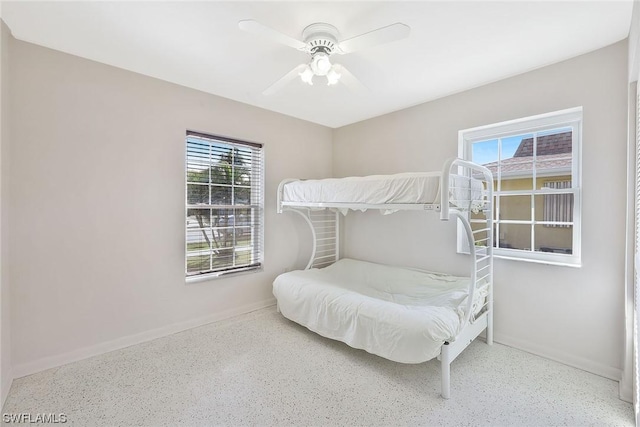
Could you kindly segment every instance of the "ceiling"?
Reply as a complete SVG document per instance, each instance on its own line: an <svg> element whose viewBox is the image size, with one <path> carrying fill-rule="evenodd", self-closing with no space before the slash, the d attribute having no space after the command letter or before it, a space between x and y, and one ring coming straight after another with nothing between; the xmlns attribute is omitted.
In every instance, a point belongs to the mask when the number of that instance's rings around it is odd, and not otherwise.
<svg viewBox="0 0 640 427"><path fill-rule="evenodd" d="M627 38L630 26L633 1L493 1L469 1L260 2L189 2L2 2L2 16L16 38L164 80L334 128L342 126L479 86L595 50ZM338 28L342 40L400 21L412 28L408 38L348 54L332 56L332 60L343 65L368 88L364 93L355 93L342 84L328 86L318 77L312 87L296 79L274 95L266 96L261 92L297 65L309 60L308 54L240 30L238 20L253 19L292 37L301 38L302 29L313 22L327 22Z"/></svg>

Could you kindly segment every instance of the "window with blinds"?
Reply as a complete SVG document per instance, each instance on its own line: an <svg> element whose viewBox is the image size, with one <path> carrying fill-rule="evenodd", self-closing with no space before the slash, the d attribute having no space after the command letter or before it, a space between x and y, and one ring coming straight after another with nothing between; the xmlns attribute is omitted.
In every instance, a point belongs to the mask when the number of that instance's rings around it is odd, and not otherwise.
<svg viewBox="0 0 640 427"><path fill-rule="evenodd" d="M186 245L185 268L187 278L208 277L254 269L261 267L263 254L263 149L261 144L236 140L193 132L187 132L186 141Z"/></svg>

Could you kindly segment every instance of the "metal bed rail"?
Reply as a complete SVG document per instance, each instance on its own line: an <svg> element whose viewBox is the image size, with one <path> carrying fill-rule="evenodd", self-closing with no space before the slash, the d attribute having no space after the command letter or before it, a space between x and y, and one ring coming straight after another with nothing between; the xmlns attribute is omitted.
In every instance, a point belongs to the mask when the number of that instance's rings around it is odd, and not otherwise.
<svg viewBox="0 0 640 427"><path fill-rule="evenodd" d="M457 336L443 345L439 359L441 363L442 396L448 399L450 395L450 366L453 361L468 345L484 331L486 331L486 341L490 346L493 342L493 242L494 238L493 215L493 177L490 171L483 166L460 159L454 158L445 163L441 179L441 220L449 220L452 216L457 218L460 232L465 235L468 248L471 276L463 327ZM480 201L474 193L474 191L481 191ZM473 190L479 181L481 188ZM466 193L466 198L458 198Z"/></svg>

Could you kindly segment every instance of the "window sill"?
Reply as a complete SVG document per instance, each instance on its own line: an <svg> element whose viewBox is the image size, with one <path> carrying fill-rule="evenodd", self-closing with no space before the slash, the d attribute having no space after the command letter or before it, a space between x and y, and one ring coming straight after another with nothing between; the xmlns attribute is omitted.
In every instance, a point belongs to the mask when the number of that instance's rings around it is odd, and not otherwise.
<svg viewBox="0 0 640 427"><path fill-rule="evenodd" d="M255 267L249 267L249 268L230 271L226 271L206 274L195 276L190 276L185 278L185 282L187 285L210 281L220 279L234 277L243 275L252 274L264 271L263 266L259 266Z"/></svg>
<svg viewBox="0 0 640 427"><path fill-rule="evenodd" d="M558 266L576 268L582 268L582 263L579 256L568 255L553 253L534 251L535 252L501 248L493 248L493 257L496 259L500 259L523 262ZM464 249L459 248L457 253L461 254L470 255L469 251ZM523 253L529 256L522 256Z"/></svg>
<svg viewBox="0 0 640 427"><path fill-rule="evenodd" d="M524 262L542 264L558 266L576 268L582 268L582 262L561 261L557 260L541 259L537 259L520 257L507 255L499 255L494 253L494 258L507 260Z"/></svg>

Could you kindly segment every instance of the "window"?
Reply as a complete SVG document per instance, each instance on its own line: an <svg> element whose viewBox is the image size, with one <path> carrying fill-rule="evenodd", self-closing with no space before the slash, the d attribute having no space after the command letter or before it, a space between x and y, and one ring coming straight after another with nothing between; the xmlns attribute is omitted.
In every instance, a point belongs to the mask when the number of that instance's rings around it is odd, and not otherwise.
<svg viewBox="0 0 640 427"><path fill-rule="evenodd" d="M186 247L185 266L187 278L207 277L259 268L262 263L263 217L263 154L262 145L192 132L187 132L186 141Z"/></svg>
<svg viewBox="0 0 640 427"><path fill-rule="evenodd" d="M460 157L482 164L492 172L494 177L495 217L494 243L496 256L507 258L567 265L580 265L580 157L582 108L567 110L459 131ZM475 224L472 216L472 226L479 229L480 223ZM459 243L459 250L464 250Z"/></svg>

